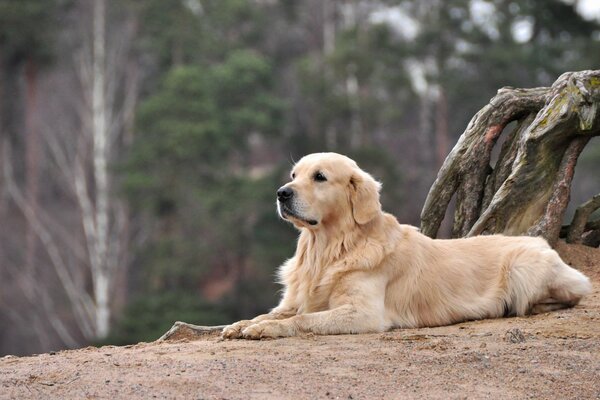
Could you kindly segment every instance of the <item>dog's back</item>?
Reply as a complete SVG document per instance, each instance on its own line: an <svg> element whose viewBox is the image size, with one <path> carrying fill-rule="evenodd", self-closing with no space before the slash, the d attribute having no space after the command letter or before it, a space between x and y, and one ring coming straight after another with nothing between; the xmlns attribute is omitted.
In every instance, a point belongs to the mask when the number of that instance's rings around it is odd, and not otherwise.
<svg viewBox="0 0 600 400"><path fill-rule="evenodd" d="M573 306L585 295L591 291L591 285L587 277L565 264L543 239L528 237L510 237L499 235L447 240L433 240L411 229L408 240L399 246L396 268L398 272L397 279L393 279L386 296L386 303L390 308L388 312L393 326L412 327L445 325L470 319L493 318L508 315L522 315Z"/></svg>

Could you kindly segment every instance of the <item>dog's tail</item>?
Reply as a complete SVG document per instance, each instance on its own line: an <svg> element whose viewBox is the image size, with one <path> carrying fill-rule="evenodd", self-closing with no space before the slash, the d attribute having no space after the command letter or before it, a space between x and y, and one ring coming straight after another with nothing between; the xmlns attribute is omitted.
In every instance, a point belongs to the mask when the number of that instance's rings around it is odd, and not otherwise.
<svg viewBox="0 0 600 400"><path fill-rule="evenodd" d="M556 269L558 269L555 280L550 284L551 293L551 297L570 306L578 304L581 299L592 292L592 285L588 277L579 271L567 265L559 259L561 265Z"/></svg>
<svg viewBox="0 0 600 400"><path fill-rule="evenodd" d="M509 314L521 316L531 313L538 313L572 307L578 304L582 298L592 292L592 285L589 279L584 274L564 263L558 254L551 248L537 250L535 253L523 253L520 260L514 265L511 272L509 296ZM535 254L535 260L531 257Z"/></svg>

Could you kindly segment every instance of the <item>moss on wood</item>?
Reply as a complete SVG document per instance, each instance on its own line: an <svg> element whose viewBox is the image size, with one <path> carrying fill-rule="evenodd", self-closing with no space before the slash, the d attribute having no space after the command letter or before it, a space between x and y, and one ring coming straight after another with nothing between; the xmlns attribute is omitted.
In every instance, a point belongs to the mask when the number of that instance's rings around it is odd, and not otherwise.
<svg viewBox="0 0 600 400"><path fill-rule="evenodd" d="M519 89L503 88L473 118L442 166L426 200L421 216L421 229L427 235L435 237L452 196L456 193L456 206L454 215L453 238L481 234L502 233L514 235L526 233L543 236L553 244L558 237L563 216L570 194L570 186L577 158L589 139L600 134L600 70L564 73L550 88ZM516 120L520 122L505 143L494 170L489 165L492 150L507 124Z"/></svg>

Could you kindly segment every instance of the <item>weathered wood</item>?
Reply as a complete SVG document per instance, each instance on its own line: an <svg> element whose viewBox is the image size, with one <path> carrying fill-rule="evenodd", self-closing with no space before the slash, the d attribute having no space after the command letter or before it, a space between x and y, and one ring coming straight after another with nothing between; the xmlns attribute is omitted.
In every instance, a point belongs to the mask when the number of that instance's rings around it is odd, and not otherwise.
<svg viewBox="0 0 600 400"><path fill-rule="evenodd" d="M497 95L481 110L475 115L442 166L434 183L427 197L421 216L421 230L427 235L435 237L445 214L446 209L454 193L458 191L457 210L453 231L457 234L465 234L476 218L479 211L483 194L483 185L489 172L489 163L492 149L502 131L507 124L541 108L545 101L549 88L517 89L507 87L499 90Z"/></svg>
<svg viewBox="0 0 600 400"><path fill-rule="evenodd" d="M494 195L498 190L502 184L508 177L512 171L514 161L518 153L519 145L519 140L523 133L529 126L535 118L535 114L531 113L518 121L517 125L509 135L504 143L493 171L490 175L485 185L485 192L482 209L487 209Z"/></svg>
<svg viewBox="0 0 600 400"><path fill-rule="evenodd" d="M191 337L201 337L205 335L214 333L222 331L226 325L212 326L203 326L195 325L179 321L176 321L172 327L156 341L176 340L183 339L188 339Z"/></svg>
<svg viewBox="0 0 600 400"><path fill-rule="evenodd" d="M542 235L552 243L558 238L562 218L569 199L571 181L578 156L591 137L600 135L600 70L565 73L549 88L520 89L504 88L473 118L442 166L426 200L421 216L421 229L427 235L435 237L452 196L456 193L456 206L454 217L453 238L489 233ZM492 149L507 124L517 119L518 124L505 141L494 170L489 166Z"/></svg>
<svg viewBox="0 0 600 400"><path fill-rule="evenodd" d="M590 231L596 230L600 230L600 218L586 222L582 232L583 233ZM568 234L571 229L571 225L564 225L561 227L560 234L560 238L566 238Z"/></svg>
<svg viewBox="0 0 600 400"><path fill-rule="evenodd" d="M583 236L582 244L587 246L594 247L600 247L600 229L596 229L587 233Z"/></svg>
<svg viewBox="0 0 600 400"><path fill-rule="evenodd" d="M532 236L541 236L545 237L553 247L558 239L564 214L570 198L570 189L578 157L589 140L589 137L580 137L571 142L565 153L559 169L550 199L547 204L545 212L537 223L526 232Z"/></svg>
<svg viewBox="0 0 600 400"><path fill-rule="evenodd" d="M567 232L566 239L568 243L582 243L582 236L585 231L594 230L600 230L600 220L593 221L597 226L592 225L591 221L588 221L591 214L598 209L600 209L600 193L599 193L586 202L580 205L576 210L573 218Z"/></svg>

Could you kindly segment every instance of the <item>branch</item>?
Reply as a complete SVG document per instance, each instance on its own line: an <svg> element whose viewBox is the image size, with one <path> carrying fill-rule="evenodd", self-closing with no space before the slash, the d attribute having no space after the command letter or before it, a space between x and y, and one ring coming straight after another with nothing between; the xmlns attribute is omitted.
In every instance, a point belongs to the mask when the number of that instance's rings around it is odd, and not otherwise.
<svg viewBox="0 0 600 400"><path fill-rule="evenodd" d="M178 340L199 337L209 334L222 331L227 325L211 326L200 326L187 323L179 321L177 321L167 332L160 337L157 341Z"/></svg>
<svg viewBox="0 0 600 400"><path fill-rule="evenodd" d="M572 222L568 228L566 237L568 243L582 243L582 236L585 231L600 229L600 220L592 221L588 222L590 215L595 211L600 208L600 193L599 193L586 202L577 207ZM593 227L591 222L594 222L599 226Z"/></svg>
<svg viewBox="0 0 600 400"><path fill-rule="evenodd" d="M12 169L9 160L9 156L5 153L3 167L6 187L9 194L21 211L44 247L75 312L77 322L83 334L87 337L93 337L90 319L93 314L93 304L87 292L78 288L74 281L58 248L54 242L53 237L47 229L34 214L31 208L13 180L12 173ZM8 153L8 146L5 146L5 151Z"/></svg>
<svg viewBox="0 0 600 400"><path fill-rule="evenodd" d="M74 172L74 183L76 196L81 212L82 223L83 227L91 265L97 260L96 250L94 245L96 238L96 226L94 218L94 209L89 194L87 186L85 171L79 153L76 157Z"/></svg>
<svg viewBox="0 0 600 400"><path fill-rule="evenodd" d="M62 145L58 141L54 135L50 132L46 132L43 136L56 164L63 175L66 182L71 182L72 178L71 163L69 162L69 158ZM69 188L71 191L72 189L70 186Z"/></svg>

